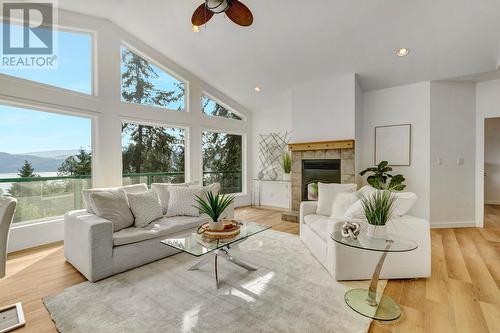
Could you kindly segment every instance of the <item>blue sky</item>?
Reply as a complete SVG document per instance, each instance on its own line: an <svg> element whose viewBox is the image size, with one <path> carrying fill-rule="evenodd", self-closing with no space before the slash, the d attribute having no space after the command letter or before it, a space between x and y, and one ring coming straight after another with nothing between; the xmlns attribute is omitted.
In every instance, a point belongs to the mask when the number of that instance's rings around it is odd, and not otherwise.
<svg viewBox="0 0 500 333"><path fill-rule="evenodd" d="M56 31L54 37L57 41L56 53L58 58L58 65L56 69L18 69L0 68L0 73L48 84L88 94L92 93L92 38L90 34L82 33L76 33L60 31ZM12 29L18 30L22 28L12 24ZM2 29L4 28L4 24L2 24Z"/></svg>
<svg viewBox="0 0 500 333"><path fill-rule="evenodd" d="M41 151L75 149L82 147L90 150L91 142L91 123L90 119L55 114L5 106L0 104L0 152L4 152L16 154L30 152ZM58 64L57 69L10 69L0 68L1 73L77 91L86 94L92 94L92 39L91 34L56 31ZM153 80L156 89L170 90L175 88L174 83L178 81L155 65L151 65L159 76ZM175 109L184 104L184 100L176 103L172 103L169 107ZM125 135L123 139L125 145L129 138ZM13 29L21 29L13 25ZM3 29L3 23L0 27Z"/></svg>
<svg viewBox="0 0 500 333"><path fill-rule="evenodd" d="M47 113L0 105L0 131L1 135L0 144L0 152L5 152L13 154L42 151L56 150L77 149L81 147L85 149L90 149L91 143L91 119Z"/></svg>

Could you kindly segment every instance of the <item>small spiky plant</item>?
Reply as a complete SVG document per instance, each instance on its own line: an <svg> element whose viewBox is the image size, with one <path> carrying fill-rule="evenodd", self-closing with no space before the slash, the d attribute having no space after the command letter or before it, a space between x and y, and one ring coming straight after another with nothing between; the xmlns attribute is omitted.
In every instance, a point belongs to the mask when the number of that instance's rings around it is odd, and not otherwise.
<svg viewBox="0 0 500 333"><path fill-rule="evenodd" d="M213 222L217 222L222 214L227 208L234 201L235 197L230 195L222 194L221 196L218 192L215 196L210 190L207 193L201 196L196 196L196 201L199 205L200 210L201 210L211 218Z"/></svg>
<svg viewBox="0 0 500 333"><path fill-rule="evenodd" d="M396 196L387 190L382 190L375 193L367 197L362 195L360 197L364 213L369 224L379 226L385 226L392 217L395 206Z"/></svg>
<svg viewBox="0 0 500 333"><path fill-rule="evenodd" d="M289 174L291 173L292 165L292 161L289 153L284 153L286 154L283 154L281 163L283 171L285 174Z"/></svg>

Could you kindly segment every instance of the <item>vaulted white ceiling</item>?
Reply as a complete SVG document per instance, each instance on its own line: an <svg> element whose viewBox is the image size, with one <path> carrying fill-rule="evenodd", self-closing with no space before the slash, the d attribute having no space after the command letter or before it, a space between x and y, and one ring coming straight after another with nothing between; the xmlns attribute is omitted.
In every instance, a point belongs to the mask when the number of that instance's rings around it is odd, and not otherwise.
<svg viewBox="0 0 500 333"><path fill-rule="evenodd" d="M290 88L305 82L348 73L357 73L362 90L370 90L428 80L437 80L496 70L500 60L500 1L496 0L261 0L242 0L254 13L254 25L248 28L238 27L222 15L215 16L199 34L191 32L190 18L193 11L204 0L58 0L61 8L109 19L215 87L233 98L251 111L258 112L274 109L287 102ZM398 59L393 52L399 47L411 48L410 56ZM253 89L258 83L263 91L257 94Z"/></svg>

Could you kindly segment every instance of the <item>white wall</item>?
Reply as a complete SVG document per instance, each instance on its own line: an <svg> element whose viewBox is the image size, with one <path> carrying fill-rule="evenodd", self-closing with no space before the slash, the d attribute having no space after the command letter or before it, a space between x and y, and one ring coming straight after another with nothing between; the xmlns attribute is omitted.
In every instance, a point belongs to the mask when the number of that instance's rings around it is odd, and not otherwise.
<svg viewBox="0 0 500 333"><path fill-rule="evenodd" d="M493 204L500 205L500 118L488 118L485 123L485 152L484 156L485 160L485 170L484 199L486 204Z"/></svg>
<svg viewBox="0 0 500 333"><path fill-rule="evenodd" d="M361 169L363 157L363 94L360 86L357 79L355 85L355 172L356 182L360 188L363 182L363 177L358 174L363 169Z"/></svg>
<svg viewBox="0 0 500 333"><path fill-rule="evenodd" d="M291 104L291 120L292 136L291 141L295 143L302 142L335 140L348 139L354 139L355 135L355 88L356 82L355 73L342 76L300 85L292 89Z"/></svg>
<svg viewBox="0 0 500 333"><path fill-rule="evenodd" d="M278 132L282 133L291 131L291 114L290 105L285 104L277 108L273 108L259 112L253 114L253 164L253 178L256 178L261 166L259 156L259 143L261 134L268 134L272 132ZM289 191L288 184L283 182L261 182L261 205L287 209L289 206L288 201ZM253 184L254 191L258 190L258 184ZM254 193L255 200L257 200L257 193Z"/></svg>
<svg viewBox="0 0 500 333"><path fill-rule="evenodd" d="M402 173L406 178L407 190L416 193L419 198L410 212L411 215L428 219L430 214L430 198L429 194L430 180L430 166L429 162L430 150L430 82L420 83L363 93L362 144L363 148L360 169L374 165L374 132L376 126L404 124L412 124L411 166L394 167L394 173Z"/></svg>
<svg viewBox="0 0 500 333"><path fill-rule="evenodd" d="M476 98L476 83L448 82L431 82L430 102L430 221L433 227L475 226L475 120ZM464 160L459 164L459 159Z"/></svg>
<svg viewBox="0 0 500 333"><path fill-rule="evenodd" d="M59 26L92 33L94 37L94 62L97 66L94 79L97 90L91 96L0 74L0 103L15 106L51 112L76 115L92 119L93 167L93 182L95 187L119 186L122 182L121 147L121 121L132 121L169 126L179 126L187 129L188 135L186 154L186 179L191 180L202 180L201 135L202 130L214 130L243 135L247 146L244 150L244 193L237 197L237 205L246 205L250 203L250 181L252 173L252 114L232 99L165 57L153 48L125 32L107 20L65 11L59 11ZM160 67L173 72L188 82L187 113L142 105L135 105L121 102L120 89L120 43L128 45ZM44 223L36 226L12 227L9 251L15 250L61 239L62 225L59 220L53 220L54 224ZM201 113L201 94L207 92L244 116L247 121L240 121L207 116ZM33 232L44 233L44 237L33 237Z"/></svg>

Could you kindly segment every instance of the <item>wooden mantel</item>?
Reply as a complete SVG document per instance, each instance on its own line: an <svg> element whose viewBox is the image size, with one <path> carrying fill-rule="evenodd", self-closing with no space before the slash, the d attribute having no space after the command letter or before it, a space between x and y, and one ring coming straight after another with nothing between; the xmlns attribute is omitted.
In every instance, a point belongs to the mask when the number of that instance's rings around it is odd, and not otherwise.
<svg viewBox="0 0 500 333"><path fill-rule="evenodd" d="M339 140L335 141L326 141L314 142L296 143L292 143L288 144L289 150L292 151L298 151L317 150L340 149L350 149L354 148L354 140Z"/></svg>

